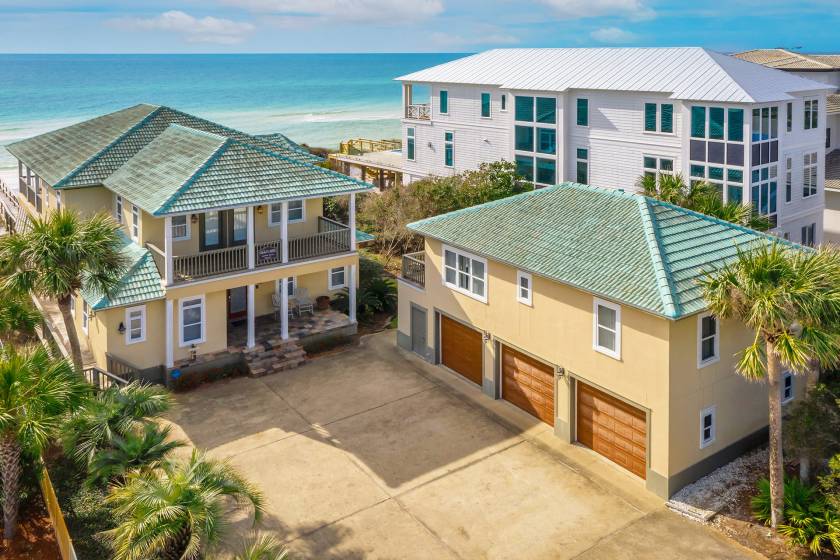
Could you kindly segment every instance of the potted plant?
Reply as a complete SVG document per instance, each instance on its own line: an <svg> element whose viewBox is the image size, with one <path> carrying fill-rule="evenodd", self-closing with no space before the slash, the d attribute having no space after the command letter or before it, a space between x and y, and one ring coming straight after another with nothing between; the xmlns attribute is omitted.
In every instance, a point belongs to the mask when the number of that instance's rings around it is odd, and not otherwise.
<svg viewBox="0 0 840 560"><path fill-rule="evenodd" d="M330 305L330 297L325 295L321 295L316 298L316 308L322 311L328 309Z"/></svg>

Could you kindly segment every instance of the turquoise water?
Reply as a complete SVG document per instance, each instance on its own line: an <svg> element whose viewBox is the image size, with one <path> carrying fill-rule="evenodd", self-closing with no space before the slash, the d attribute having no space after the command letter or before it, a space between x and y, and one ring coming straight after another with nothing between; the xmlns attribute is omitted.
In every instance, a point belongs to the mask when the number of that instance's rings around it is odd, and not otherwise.
<svg viewBox="0 0 840 560"><path fill-rule="evenodd" d="M0 175L10 184L14 184L15 162L2 146L8 143L141 102L168 105L250 133L282 132L296 141L329 148L336 147L341 140L352 137L386 138L399 136L400 84L392 79L400 75L457 58L463 54L430 54L278 54L218 55L0 55Z"/></svg>

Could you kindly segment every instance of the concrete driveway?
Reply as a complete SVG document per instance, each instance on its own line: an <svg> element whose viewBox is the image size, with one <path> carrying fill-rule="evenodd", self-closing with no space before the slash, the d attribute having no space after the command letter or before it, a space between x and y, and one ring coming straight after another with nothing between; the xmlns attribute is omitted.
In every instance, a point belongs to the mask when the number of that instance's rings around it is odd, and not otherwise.
<svg viewBox="0 0 840 560"><path fill-rule="evenodd" d="M625 559L678 558L733 559L758 557L708 528L672 514L635 479L588 450L558 441L548 427L505 402L494 402L470 384L396 348L393 331L364 338L359 348L313 360L302 368L260 379L244 378L212 384L178 397L179 407L171 416L182 438L220 458L227 458L266 493L269 508L262 527L288 542L295 558L376 558ZM242 521L235 523L236 542L250 527Z"/></svg>

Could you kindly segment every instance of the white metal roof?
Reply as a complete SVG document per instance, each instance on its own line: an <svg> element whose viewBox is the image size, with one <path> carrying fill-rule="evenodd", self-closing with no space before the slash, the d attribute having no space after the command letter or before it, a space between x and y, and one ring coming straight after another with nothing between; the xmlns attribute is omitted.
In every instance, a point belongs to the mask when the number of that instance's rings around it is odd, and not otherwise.
<svg viewBox="0 0 840 560"><path fill-rule="evenodd" d="M572 89L590 90L656 92L670 94L671 98L688 100L745 103L781 101L792 98L789 93L833 89L827 85L699 47L673 48L526 48L490 50L399 77L401 81L427 83L450 83L498 86L505 89L561 92Z"/></svg>

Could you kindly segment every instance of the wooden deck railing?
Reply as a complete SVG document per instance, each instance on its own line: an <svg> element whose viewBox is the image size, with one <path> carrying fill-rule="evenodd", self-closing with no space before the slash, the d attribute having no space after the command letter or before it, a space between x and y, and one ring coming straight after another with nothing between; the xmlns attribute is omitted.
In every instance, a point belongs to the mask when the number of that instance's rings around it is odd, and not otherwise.
<svg viewBox="0 0 840 560"><path fill-rule="evenodd" d="M408 281L421 287L425 287L425 270L424 251L402 255L402 268L401 275L403 279Z"/></svg>
<svg viewBox="0 0 840 560"><path fill-rule="evenodd" d="M113 385L122 386L128 384L128 381L95 366L84 368L82 371L85 380L99 390L105 390Z"/></svg>
<svg viewBox="0 0 840 560"><path fill-rule="evenodd" d="M282 262L282 258L283 244L281 240L272 240L255 244L255 265L258 267L267 266L277 264Z"/></svg>
<svg viewBox="0 0 840 560"><path fill-rule="evenodd" d="M401 140L374 140L362 138L355 138L340 143L339 151L341 154L356 155L372 152L378 152L394 150L399 150L401 147Z"/></svg>
<svg viewBox="0 0 840 560"><path fill-rule="evenodd" d="M0 181L0 204L3 208L5 215L7 229L13 229L19 232L24 231L27 227L29 223L29 215L21 204L19 199L1 179Z"/></svg>
<svg viewBox="0 0 840 560"><path fill-rule="evenodd" d="M248 267L247 245L241 245L232 247L202 252L193 255L177 256L173 257L173 273L175 282L188 281L206 277L244 270Z"/></svg>
<svg viewBox="0 0 840 560"><path fill-rule="evenodd" d="M423 104L410 104L405 107L405 118L428 120L430 119L430 105L427 103Z"/></svg>
<svg viewBox="0 0 840 560"><path fill-rule="evenodd" d="M127 382L128 382L138 379L140 374L140 369L129 362L108 353L106 353L106 366L109 373Z"/></svg>
<svg viewBox="0 0 840 560"><path fill-rule="evenodd" d="M318 217L318 234L289 239L289 261L296 261L350 251L350 230L346 225L323 217Z"/></svg>

